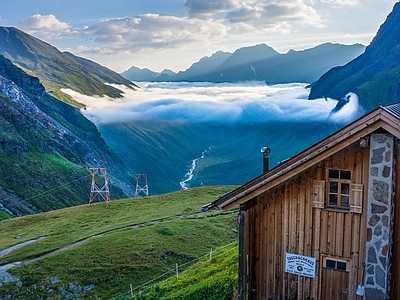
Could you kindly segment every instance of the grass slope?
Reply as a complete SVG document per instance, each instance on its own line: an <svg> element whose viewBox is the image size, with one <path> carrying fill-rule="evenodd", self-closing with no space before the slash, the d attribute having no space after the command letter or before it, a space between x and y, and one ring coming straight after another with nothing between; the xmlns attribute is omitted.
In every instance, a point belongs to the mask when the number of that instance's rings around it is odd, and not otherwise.
<svg viewBox="0 0 400 300"><path fill-rule="evenodd" d="M236 213L192 214L201 211L201 206L212 201L218 196L232 189L234 187L204 187L179 192L143 198L111 201L108 206L104 203L74 207L30 216L1 221L0 246L2 250L18 243L46 236L45 239L14 251L0 258L0 265L37 257L86 238L98 235L82 244L49 257L37 260L23 267L9 270L11 274L19 279L22 287L14 283L7 283L0 286L0 298L11 294L14 299L30 299L30 293L48 298L67 293L89 299L111 297L129 289L129 285L137 286L173 268L176 263L181 264L201 256L208 252L210 248L215 248L231 243L237 239L236 221ZM164 222L153 223L149 221L168 217Z"/></svg>
<svg viewBox="0 0 400 300"><path fill-rule="evenodd" d="M201 300L205 299L210 300L230 300L237 290L238 276L238 254L237 243L234 243L213 253L211 261L208 256L191 266L177 277L172 277L158 284L148 285L134 291L132 299L137 300L149 300L154 299L167 300Z"/></svg>

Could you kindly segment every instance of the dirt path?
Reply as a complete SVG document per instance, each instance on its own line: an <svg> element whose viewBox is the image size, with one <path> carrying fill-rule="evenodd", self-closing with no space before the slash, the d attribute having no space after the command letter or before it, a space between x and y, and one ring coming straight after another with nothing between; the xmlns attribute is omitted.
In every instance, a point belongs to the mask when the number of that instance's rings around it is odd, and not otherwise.
<svg viewBox="0 0 400 300"><path fill-rule="evenodd" d="M0 252L0 257L4 256L9 253L13 251L21 248L25 246L42 240L46 238L47 237L40 237L40 238L32 240L29 240L25 242L9 247L1 251Z"/></svg>
<svg viewBox="0 0 400 300"><path fill-rule="evenodd" d="M200 212L192 214L168 217L163 218L149 221L145 222L114 229L108 230L86 238L70 244L35 258L25 260L17 262L10 263L2 266L0 266L0 271L6 271L11 268L15 267L24 266L30 263L52 256L57 254L63 251L71 249L84 243L94 238L102 236L120 231L140 228L143 227L171 221L178 219L187 218L201 215L206 214L211 214L208 212ZM23 243L18 244L0 251L0 257L1 257L13 251L21 248L27 245L37 242L46 238L47 237L41 237L34 240L30 240Z"/></svg>

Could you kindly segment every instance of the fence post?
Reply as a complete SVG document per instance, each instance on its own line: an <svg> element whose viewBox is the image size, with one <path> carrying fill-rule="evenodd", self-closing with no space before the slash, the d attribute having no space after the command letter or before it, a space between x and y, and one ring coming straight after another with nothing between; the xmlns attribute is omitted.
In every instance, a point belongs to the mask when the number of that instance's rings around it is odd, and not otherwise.
<svg viewBox="0 0 400 300"><path fill-rule="evenodd" d="M178 263L176 263L176 277L178 280L178 272L179 274L178 267Z"/></svg>
<svg viewBox="0 0 400 300"><path fill-rule="evenodd" d="M212 248L210 248L210 262L212 259Z"/></svg>
<svg viewBox="0 0 400 300"><path fill-rule="evenodd" d="M133 295L133 291L132 284L130 284L131 297L135 296Z"/></svg>

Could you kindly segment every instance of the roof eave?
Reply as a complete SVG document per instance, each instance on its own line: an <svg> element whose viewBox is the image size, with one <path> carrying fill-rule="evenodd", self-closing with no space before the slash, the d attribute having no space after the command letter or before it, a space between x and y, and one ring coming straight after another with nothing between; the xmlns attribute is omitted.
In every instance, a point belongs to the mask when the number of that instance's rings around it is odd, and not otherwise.
<svg viewBox="0 0 400 300"><path fill-rule="evenodd" d="M355 121L311 147L307 149L266 173L243 185L213 202L213 205L223 209L230 209L248 201L291 177L296 175L303 170L321 161L332 154L342 149L348 145L371 133L380 128L383 128L400 139L400 120L381 107L380 107Z"/></svg>

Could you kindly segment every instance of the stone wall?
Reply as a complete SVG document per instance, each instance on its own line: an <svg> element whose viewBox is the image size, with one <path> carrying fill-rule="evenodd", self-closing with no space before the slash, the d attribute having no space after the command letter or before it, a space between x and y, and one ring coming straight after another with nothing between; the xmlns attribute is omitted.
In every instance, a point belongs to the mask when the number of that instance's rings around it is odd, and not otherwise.
<svg viewBox="0 0 400 300"><path fill-rule="evenodd" d="M370 162L368 192L367 229L366 260L365 289L365 299L369 299L380 300L389 298L389 285L391 246L392 206L392 200L393 162L394 143L393 136L389 134L372 134L370 138Z"/></svg>

